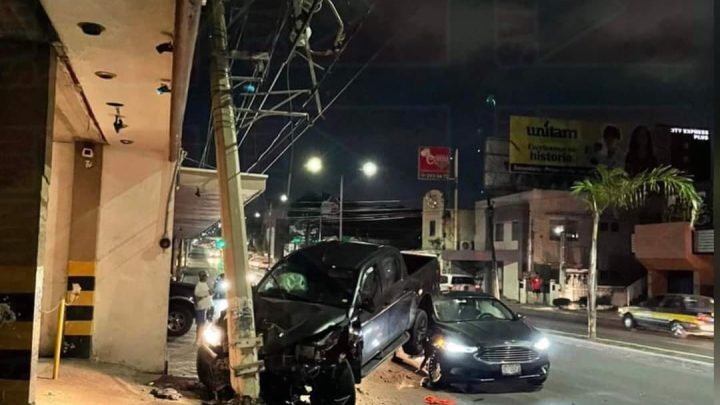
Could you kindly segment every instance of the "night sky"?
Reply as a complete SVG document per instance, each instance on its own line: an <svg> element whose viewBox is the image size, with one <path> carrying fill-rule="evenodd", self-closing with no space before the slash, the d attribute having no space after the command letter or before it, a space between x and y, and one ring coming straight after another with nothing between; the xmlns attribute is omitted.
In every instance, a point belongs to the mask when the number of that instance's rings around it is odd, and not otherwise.
<svg viewBox="0 0 720 405"><path fill-rule="evenodd" d="M434 187L453 195L450 183L417 181L416 152L420 145L444 145L460 149L461 206L469 208L474 201L486 197L483 188L483 151L485 136L507 136L508 115L521 114L566 118L671 124L712 129L712 1L638 0L549 1L429 0L377 0L374 12L350 44L338 67L322 89L323 100L330 100L356 70L382 47L376 61L360 76L317 125L295 144L291 199L310 192L336 193L340 172L345 175L347 200L399 200L409 207L419 207L424 193ZM199 160L205 143L209 105L207 43L199 39L186 116L183 146L193 160ZM258 126L241 146L244 170L259 156L271 140L279 121ZM271 168L267 191L250 209L261 209L271 200L275 201L287 186L289 152ZM319 155L325 158L325 171L321 176L306 174L301 166L309 155ZM358 170L364 159L372 159L381 167L378 177L367 181ZM301 77L303 72L296 68L290 74ZM485 102L492 95L497 105Z"/></svg>

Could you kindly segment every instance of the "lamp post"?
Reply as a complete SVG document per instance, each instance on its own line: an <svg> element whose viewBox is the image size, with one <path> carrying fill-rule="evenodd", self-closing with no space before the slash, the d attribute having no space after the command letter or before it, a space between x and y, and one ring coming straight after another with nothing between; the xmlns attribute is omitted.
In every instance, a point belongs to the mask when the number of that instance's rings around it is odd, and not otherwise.
<svg viewBox="0 0 720 405"><path fill-rule="evenodd" d="M339 222L338 229L339 240L342 241L343 235L343 217L344 195L344 175L341 174L339 184L339 209L338 218ZM313 174L317 174L321 172L323 168L322 158L313 156L308 159L305 165L306 170ZM371 161L367 161L359 168L368 179L376 175L378 171L378 165ZM322 210L321 212L321 219L322 217Z"/></svg>
<svg viewBox="0 0 720 405"><path fill-rule="evenodd" d="M565 226L560 225L554 228L553 232L560 237L559 266L559 280L561 292L564 288L565 284L565 251L567 234L566 236Z"/></svg>

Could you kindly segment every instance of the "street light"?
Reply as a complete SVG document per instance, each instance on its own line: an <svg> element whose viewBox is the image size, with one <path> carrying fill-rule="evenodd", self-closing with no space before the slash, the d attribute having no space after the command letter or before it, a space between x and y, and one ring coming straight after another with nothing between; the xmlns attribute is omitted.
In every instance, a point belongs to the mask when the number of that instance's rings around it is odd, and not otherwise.
<svg viewBox="0 0 720 405"><path fill-rule="evenodd" d="M310 173L316 174L322 171L323 165L322 160L318 157L312 157L306 162L305 167Z"/></svg>
<svg viewBox="0 0 720 405"><path fill-rule="evenodd" d="M254 215L255 218L260 218L261 216L260 212L255 212Z"/></svg>
<svg viewBox="0 0 720 405"><path fill-rule="evenodd" d="M362 172L368 177L373 177L378 171L378 167L374 162L370 161L366 162L366 164L365 162L361 168Z"/></svg>
<svg viewBox="0 0 720 405"><path fill-rule="evenodd" d="M341 173L340 179L339 192L339 240L342 241L343 235L343 213L344 191L344 177ZM318 157L311 157L305 164L305 168L311 173L316 174L320 172L323 167L322 160ZM366 161L361 167L360 169L366 177L370 178L376 175L378 171L378 165L371 161ZM321 217L322 219L322 212Z"/></svg>
<svg viewBox="0 0 720 405"><path fill-rule="evenodd" d="M280 197L280 201L283 202L283 203L288 201L288 196L286 194L282 194Z"/></svg>

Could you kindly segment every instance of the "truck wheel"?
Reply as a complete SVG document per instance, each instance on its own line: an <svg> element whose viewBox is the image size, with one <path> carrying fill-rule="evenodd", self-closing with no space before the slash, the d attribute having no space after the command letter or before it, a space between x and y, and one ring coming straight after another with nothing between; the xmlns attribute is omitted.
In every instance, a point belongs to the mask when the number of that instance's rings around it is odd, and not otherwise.
<svg viewBox="0 0 720 405"><path fill-rule="evenodd" d="M354 377L349 363L346 359L329 372L322 373L315 379L310 396L310 402L314 405L318 404L355 405L356 400L355 383Z"/></svg>
<svg viewBox="0 0 720 405"><path fill-rule="evenodd" d="M403 351L410 356L416 356L422 354L424 350L424 342L427 337L428 327L428 318L427 313L423 310L419 310L416 316L415 321L411 330L411 335L409 340L403 346Z"/></svg>
<svg viewBox="0 0 720 405"><path fill-rule="evenodd" d="M168 335L171 336L177 337L185 335L192 327L194 319L192 309L187 305L175 304L171 303L168 312Z"/></svg>

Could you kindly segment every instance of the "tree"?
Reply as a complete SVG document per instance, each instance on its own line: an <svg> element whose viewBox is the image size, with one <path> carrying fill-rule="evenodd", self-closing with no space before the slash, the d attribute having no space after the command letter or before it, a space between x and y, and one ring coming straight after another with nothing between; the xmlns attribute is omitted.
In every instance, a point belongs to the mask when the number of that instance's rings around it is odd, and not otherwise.
<svg viewBox="0 0 720 405"><path fill-rule="evenodd" d="M597 237L600 217L607 208L615 208L627 210L642 207L650 195L662 195L666 197L674 197L678 206L683 207L684 218L692 223L696 217L701 200L694 187L692 179L677 169L668 166L660 167L631 176L622 169L598 166L594 177L576 182L571 189L573 194L587 203L593 219L588 286L588 336L591 340L596 338L596 323L597 315L596 311L597 293Z"/></svg>

